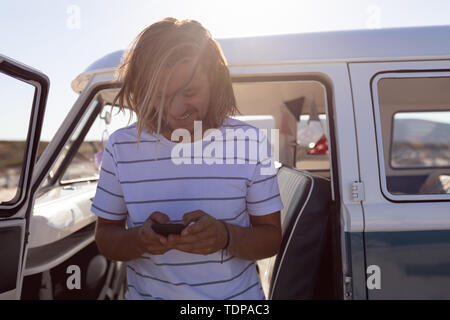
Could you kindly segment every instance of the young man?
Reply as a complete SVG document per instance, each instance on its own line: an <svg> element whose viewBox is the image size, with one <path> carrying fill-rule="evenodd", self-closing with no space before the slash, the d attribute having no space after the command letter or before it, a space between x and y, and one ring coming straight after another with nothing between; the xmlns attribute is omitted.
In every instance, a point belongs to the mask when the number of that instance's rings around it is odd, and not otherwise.
<svg viewBox="0 0 450 320"><path fill-rule="evenodd" d="M126 107L134 111L138 118L137 123L114 132L109 138L104 155L97 191L91 210L98 215L96 242L101 253L112 260L127 261L128 299L264 299L254 260L272 256L278 252L281 241L280 212L282 208L276 176L263 174L263 159L248 150L251 138L244 142L245 152L233 145L231 157L229 148L221 153L218 147L231 146L227 130L239 130L248 132L256 129L244 123L227 117L237 112L229 71L219 45L201 24L192 20L179 21L172 18L167 18L146 28L136 39L118 71L122 86L116 98L121 108ZM152 224L180 222L186 226L180 234L166 237L154 232ZM184 151L181 164L174 160L174 150L181 146ZM257 135L257 150L268 145L267 138ZM205 152L198 157L198 150L206 150L215 143L215 151L205 157ZM185 134L181 140L171 141L180 132ZM202 131L196 133L199 123ZM238 159L243 154L245 159ZM212 136L216 139L205 139Z"/></svg>

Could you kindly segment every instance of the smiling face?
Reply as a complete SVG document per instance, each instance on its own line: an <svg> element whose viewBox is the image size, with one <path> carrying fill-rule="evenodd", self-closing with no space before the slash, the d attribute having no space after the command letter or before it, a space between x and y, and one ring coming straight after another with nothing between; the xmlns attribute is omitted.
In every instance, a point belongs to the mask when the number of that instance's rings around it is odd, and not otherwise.
<svg viewBox="0 0 450 320"><path fill-rule="evenodd" d="M169 17L154 23L142 31L135 39L124 55L121 64L116 72L117 81L122 83L120 90L114 99L113 104L118 104L120 110L128 109L136 113L138 119L136 141L138 141L144 129L151 133L158 133L170 138L174 130L184 128L192 133L195 119L203 121L202 126L203 131L212 128L219 128L227 117L238 114L237 107L232 86L231 78L225 58L219 44L212 37L209 31L202 26L198 21L192 20L179 21ZM202 64L195 73L193 67L197 58ZM166 85L166 79L170 73L170 78Z"/></svg>
<svg viewBox="0 0 450 320"><path fill-rule="evenodd" d="M163 121L165 125L162 133L166 136L170 137L172 131L182 128L186 129L193 134L194 128L194 121L203 121L207 114L210 102L210 86L207 74L199 66L194 70L194 62L190 61L185 61L175 66L166 88L163 110ZM162 89L158 93L158 97L157 101L158 105L162 96Z"/></svg>

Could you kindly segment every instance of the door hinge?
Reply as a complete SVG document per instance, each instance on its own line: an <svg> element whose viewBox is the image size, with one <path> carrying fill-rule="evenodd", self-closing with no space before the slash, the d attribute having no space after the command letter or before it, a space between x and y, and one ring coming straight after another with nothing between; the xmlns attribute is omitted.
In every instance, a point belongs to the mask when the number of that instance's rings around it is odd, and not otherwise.
<svg viewBox="0 0 450 320"><path fill-rule="evenodd" d="M352 299L352 277L348 276L345 276L344 281L345 279L344 292L344 299Z"/></svg>
<svg viewBox="0 0 450 320"><path fill-rule="evenodd" d="M360 182L356 181L352 183L351 191L352 201L358 202L360 201L364 201L365 199L364 185L363 182Z"/></svg>

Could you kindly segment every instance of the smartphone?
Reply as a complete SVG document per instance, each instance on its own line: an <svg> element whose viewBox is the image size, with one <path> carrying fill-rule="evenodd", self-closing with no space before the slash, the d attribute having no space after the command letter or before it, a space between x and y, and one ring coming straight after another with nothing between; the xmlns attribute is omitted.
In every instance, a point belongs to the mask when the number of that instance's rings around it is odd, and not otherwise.
<svg viewBox="0 0 450 320"><path fill-rule="evenodd" d="M166 223L162 224L154 224L151 226L154 231L159 234L167 237L168 235L173 234L180 234L185 227L185 225L180 223Z"/></svg>

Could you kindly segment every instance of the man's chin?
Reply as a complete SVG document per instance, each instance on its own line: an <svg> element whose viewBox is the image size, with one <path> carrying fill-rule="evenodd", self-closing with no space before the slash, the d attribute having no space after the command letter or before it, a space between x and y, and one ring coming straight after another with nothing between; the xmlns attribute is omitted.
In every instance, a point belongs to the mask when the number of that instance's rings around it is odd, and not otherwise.
<svg viewBox="0 0 450 320"><path fill-rule="evenodd" d="M194 132L194 122L201 122L201 120L199 119L194 119L196 118L192 119L191 121L191 119L183 121L173 121L169 122L169 126L172 130L173 131L179 129L185 129L192 133Z"/></svg>
<svg viewBox="0 0 450 320"><path fill-rule="evenodd" d="M169 131L171 132L171 136L175 131L180 130L187 130L192 136L194 132L194 124L193 122L191 123L182 124L174 125L169 125Z"/></svg>

